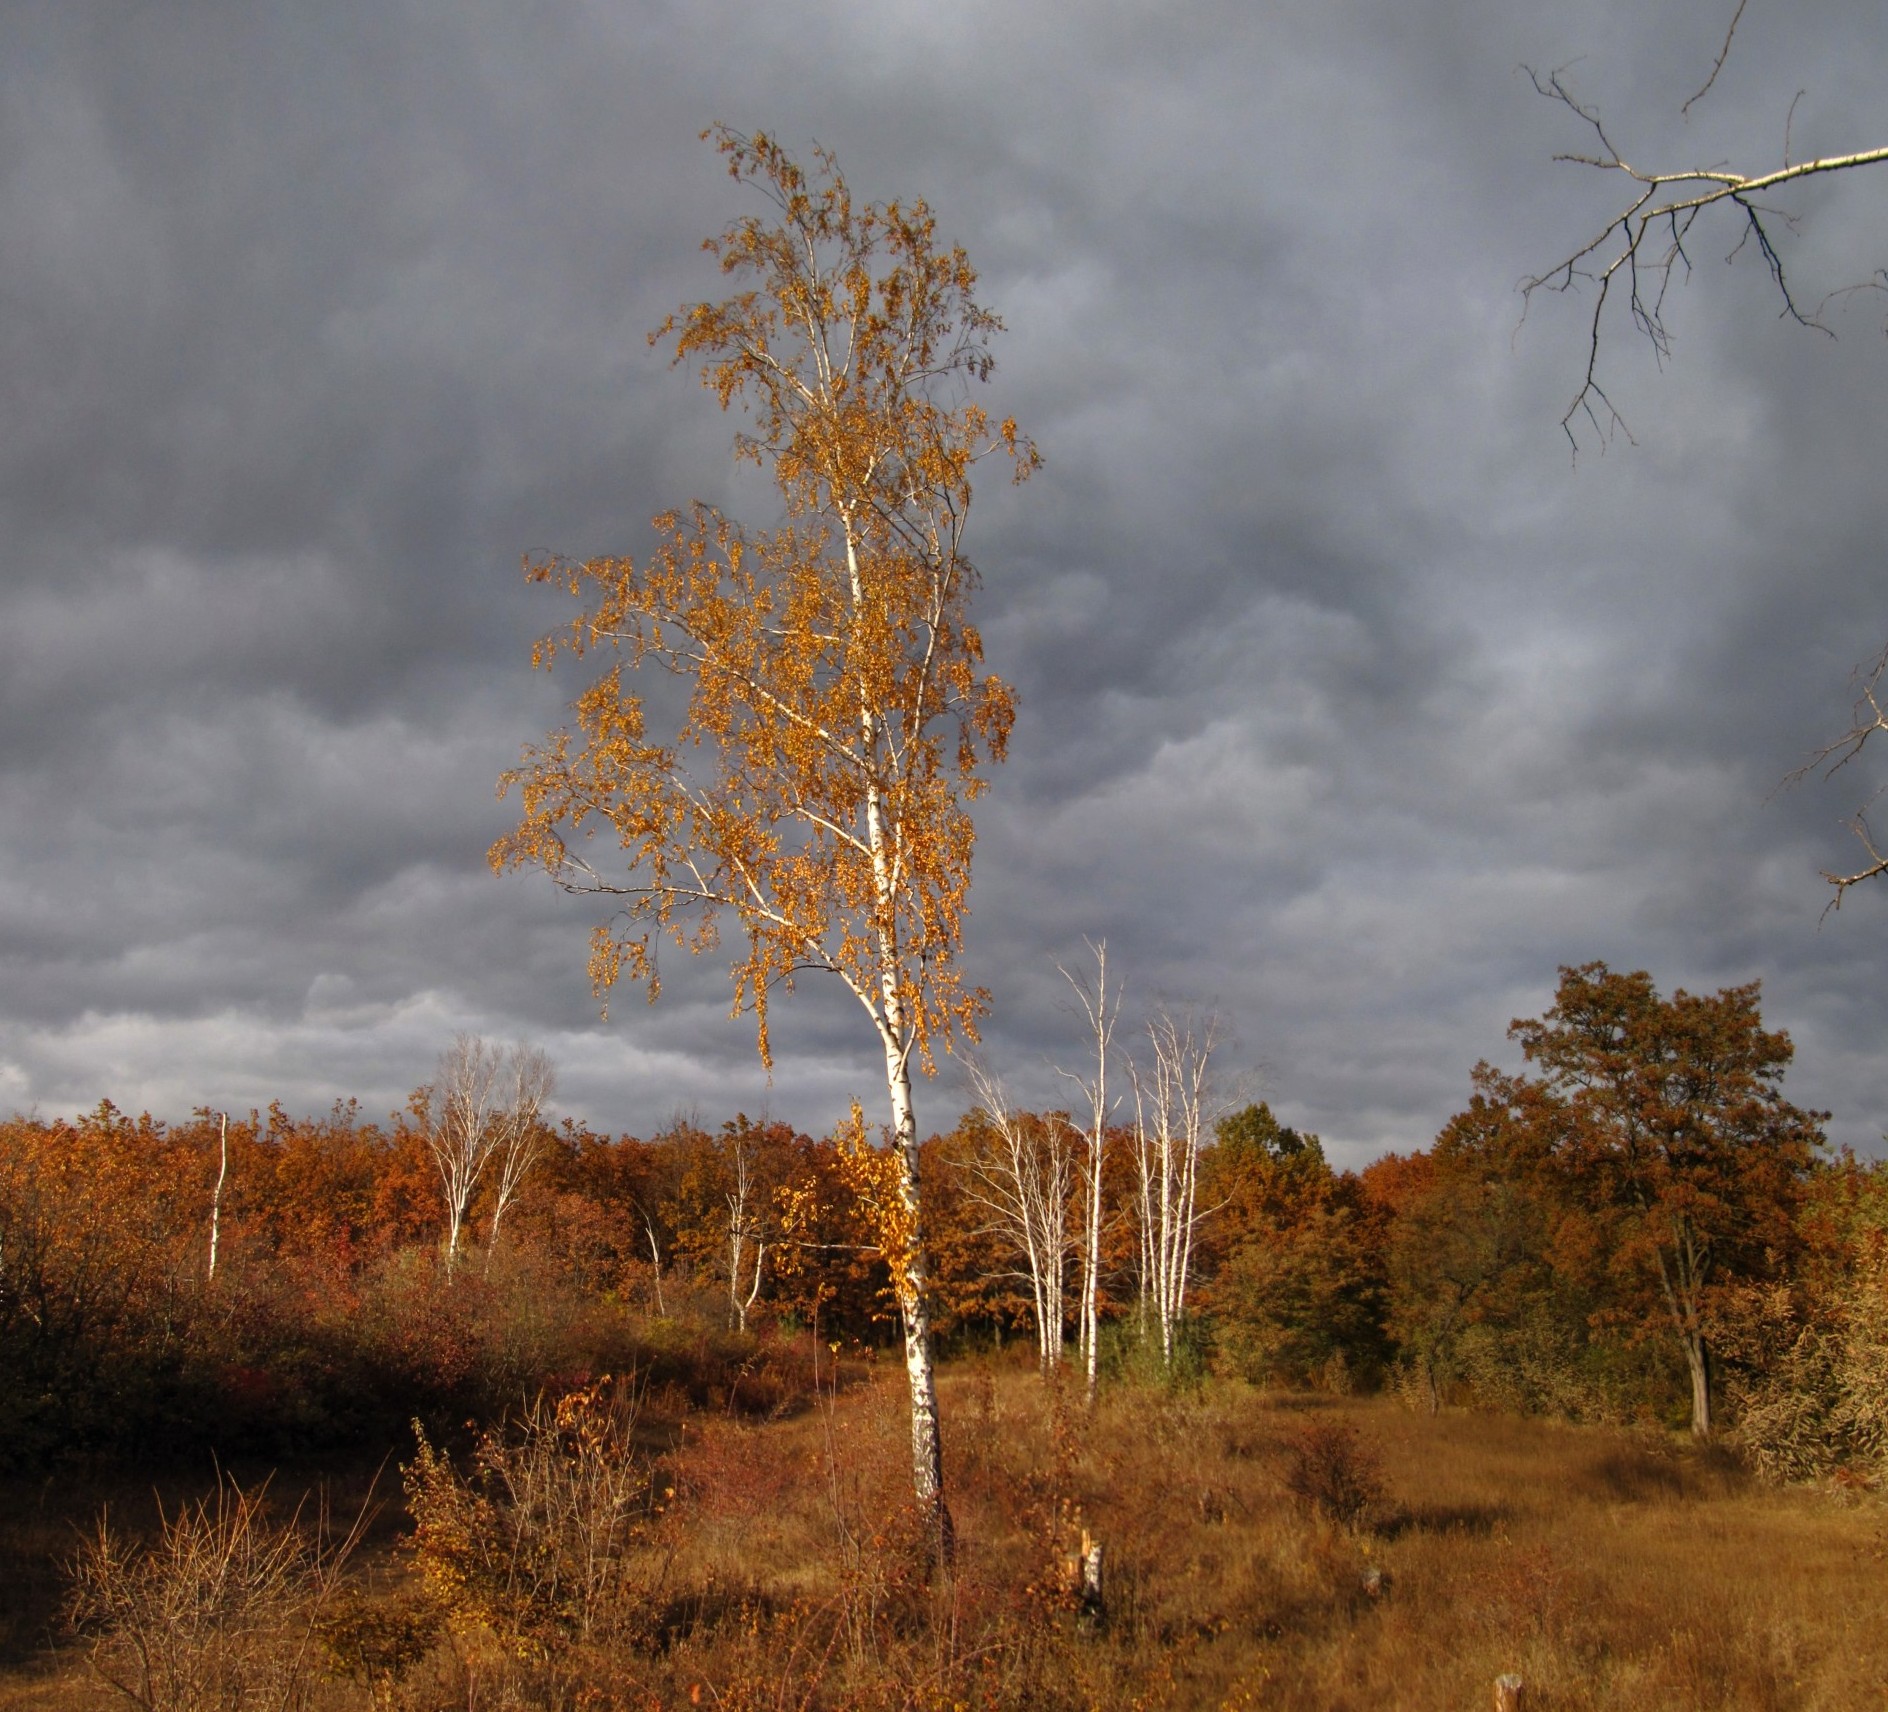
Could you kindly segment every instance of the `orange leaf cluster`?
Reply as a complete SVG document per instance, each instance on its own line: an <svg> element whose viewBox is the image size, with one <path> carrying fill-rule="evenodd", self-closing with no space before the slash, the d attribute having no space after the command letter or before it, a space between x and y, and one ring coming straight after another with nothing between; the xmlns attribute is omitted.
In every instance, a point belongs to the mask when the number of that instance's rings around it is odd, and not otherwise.
<svg viewBox="0 0 1888 1712"><path fill-rule="evenodd" d="M583 610L535 649L537 664L606 647L616 658L573 704L574 726L529 749L500 785L522 799L521 823L491 850L494 867L540 866L564 887L621 901L594 935L589 972L600 994L626 974L658 990L660 937L694 952L715 946L720 920L731 912L747 941L733 968L735 1013L754 1012L762 1058L770 1061L768 995L808 967L837 973L869 1012L892 1062L972 1028L984 998L957 971L975 833L966 805L986 788L981 768L1002 759L1014 714L1010 688L982 670L982 640L966 614L977 573L961 549L974 463L1000 450L1020 480L1038 461L1030 443L964 398L964 383L988 377L997 319L974 302L975 277L961 249L941 247L925 205L856 205L829 155L808 174L769 138L722 131L715 136L735 175L764 192L772 212L740 220L706 246L748 289L680 310L658 329L722 404L748 415L736 449L772 472L782 505L778 527L749 531L702 503L656 517L660 543L649 557L533 562L528 574L566 589ZM666 735L651 735L642 674L651 667L686 684L686 710ZM585 849L598 836L614 845L620 870Z"/></svg>

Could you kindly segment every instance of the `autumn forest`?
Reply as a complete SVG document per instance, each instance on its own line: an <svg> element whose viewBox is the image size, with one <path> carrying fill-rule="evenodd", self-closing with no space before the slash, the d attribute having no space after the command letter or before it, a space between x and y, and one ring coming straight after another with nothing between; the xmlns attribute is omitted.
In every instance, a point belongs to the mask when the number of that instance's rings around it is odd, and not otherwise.
<svg viewBox="0 0 1888 1712"><path fill-rule="evenodd" d="M731 1411L766 1414L816 1346L868 1356L891 1340L898 1315L871 1201L873 1142L853 1130L816 1138L740 1114L711 1129L685 1121L648 1140L529 1119L513 1184L495 1140L507 1110L488 1101L456 1252L451 1103L427 1085L404 1112L376 1123L347 1105L312 1120L271 1111L167 1125L104 1105L77 1121L11 1120L0 1132L0 1339L9 1376L0 1443L15 1470L82 1457L278 1457L392 1442L411 1419L498 1418L518 1397L630 1370ZM1197 1139L1185 1306L1163 1351L1158 1298L1159 1143L1150 1126L1110 1125L1102 1134L1098 1344L1101 1375L1178 1385L1215 1375L1330 1394L1390 1390L1427 1412L1462 1404L1584 1421L1664 1423L1706 1437L1720 1423L1758 1464L1786 1478L1875 1469L1888 1399L1871 1393L1888 1188L1880 1166L1821 1154L1815 1118L1780 1097L1788 1038L1763 1030L1752 990L1661 999L1646 976L1566 970L1557 1011L1514 1028L1539 1074L1473 1070L1470 1099L1426 1153L1384 1156L1361 1173L1333 1171L1317 1138L1280 1126L1263 1103L1223 1113ZM1084 1134L1067 1112L1035 1112L976 1109L922 1147L935 1331L952 1352L1008 1352L1047 1373L1079 1362Z"/></svg>
<svg viewBox="0 0 1888 1712"><path fill-rule="evenodd" d="M744 1680L735 1637L865 1653L800 1659L794 1704L908 1703L886 1659L936 1647L933 1581L896 1445L898 1312L875 1199L883 1150L855 1125L818 1138L748 1115L614 1138L532 1112L547 1066L463 1039L395 1116L207 1113L170 1126L103 1105L77 1121L14 1119L0 1129L1 1439L15 1493L87 1490L114 1470L140 1470L179 1493L204 1471L349 1470L392 1458L407 1521L324 1594L313 1543L299 1594L275 1587L270 1621L314 1621L326 1649L299 1691L493 1695L558 1696L578 1681L651 1696ZM1175 1668L1135 1608L1178 1566L1171 1528L1285 1528L1273 1552L1326 1554L1289 1627L1332 1645L1372 1564L1461 1525L1408 1508L1419 1476L1385 1474L1399 1439L1439 1431L1458 1449L1478 1418L1579 1424L1631 1493L1783 1504L1790 1487L1865 1492L1883 1458L1888 1177L1820 1148L1816 1118L1781 1097L1789 1040L1763 1027L1754 989L1662 997L1646 975L1566 969L1553 1011L1514 1025L1529 1070L1473 1069L1464 1106L1428 1150L1343 1173L1260 1103L1222 1111L1185 1144L1194 1168L1184 1306L1161 1337L1161 1116L1102 1129L1095 1393L1084 1396L1082 1313L1089 1136L1070 1113L1014 1111L994 1097L921 1147L934 1328L942 1353L959 1593L985 1579L981 1639L939 1670L940 1694L985 1681L993 1704L1038 1703L1035 1671L1063 1677L1072 1700ZM184 1576L190 1551L256 1551L268 1525L239 1472L214 1500L173 1498L189 1538L85 1548L75 1612L107 1678L167 1705L125 1649L158 1569ZM827 1490L831 1586L788 1593L744 1543L797 1513L802 1464ZM1116 1516L1104 1537L1117 1556L1087 1618L1076 1543L1133 1481L1186 1486L1144 1543ZM1533 1637L1534 1671L1592 1672L1577 1651ZM14 1595L11 1644L26 1649L50 1601ZM1215 1642L1181 1674L1200 1692L1240 1649ZM1156 1420L1216 1440L1207 1448L1138 1442ZM582 1601L566 1582L578 1549L606 1559ZM738 1513L732 1561L698 1556ZM1117 1655L1082 1637L1109 1610ZM1334 1692L1315 1651L1292 1666Z"/></svg>

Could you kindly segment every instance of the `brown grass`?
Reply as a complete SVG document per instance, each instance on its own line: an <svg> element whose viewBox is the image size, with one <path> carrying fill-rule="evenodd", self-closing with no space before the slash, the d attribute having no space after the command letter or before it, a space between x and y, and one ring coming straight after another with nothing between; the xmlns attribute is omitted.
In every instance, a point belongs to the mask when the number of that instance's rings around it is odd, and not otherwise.
<svg viewBox="0 0 1888 1712"><path fill-rule="evenodd" d="M467 1626L403 1683L390 1703L415 1711L516 1706L791 1708L1192 1706L1409 1712L1488 1706L1495 1675L1519 1672L1535 1712L1700 1708L1802 1712L1880 1704L1888 1690L1888 1639L1873 1609L1888 1533L1878 1504L1755 1486L1726 1458L1666 1439L1451 1412L1431 1420L1383 1400L1292 1397L1231 1387L1177 1396L1143 1390L1106 1392L1096 1419L1015 1368L965 1363L944 1374L947 1454L960 1549L952 1577L928 1572L924 1536L903 1501L908 1453L900 1384L893 1375L770 1425L698 1416L658 1472L668 1508L651 1523L646 1549L663 1554L668 1604L637 1646L583 1650L558 1665L498 1654ZM1305 1444L1349 1444L1382 1488L1353 1527L1287 1489ZM48 1674L0 1679L0 1707L90 1705L76 1657ZM1105 1545L1106 1621L1085 1622L1070 1575L1084 1529ZM366 1706L364 1689L338 1675L323 1692L334 1708Z"/></svg>

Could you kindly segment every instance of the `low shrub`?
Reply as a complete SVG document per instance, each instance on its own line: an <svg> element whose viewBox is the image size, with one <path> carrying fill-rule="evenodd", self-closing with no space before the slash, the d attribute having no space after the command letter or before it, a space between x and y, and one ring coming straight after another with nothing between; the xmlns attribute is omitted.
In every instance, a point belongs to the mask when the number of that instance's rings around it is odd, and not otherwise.
<svg viewBox="0 0 1888 1712"><path fill-rule="evenodd" d="M1388 1497L1380 1455L1352 1426L1337 1421L1313 1420L1296 1430L1287 1441L1287 1462L1283 1482L1290 1493L1321 1514L1347 1528L1361 1527L1380 1516Z"/></svg>
<svg viewBox="0 0 1888 1712"><path fill-rule="evenodd" d="M89 1660L98 1677L139 1712L297 1712L310 1704L318 1678L317 1626L338 1585L338 1576L359 1531L331 1549L301 1525L300 1510L281 1523L267 1518L264 1488L247 1490L224 1478L211 1496L161 1517L158 1538L148 1546L134 1546L103 1517L76 1557L70 1613L74 1625L89 1641Z"/></svg>
<svg viewBox="0 0 1888 1712"><path fill-rule="evenodd" d="M634 1447L637 1401L634 1386L601 1380L554 1401L539 1397L513 1432L489 1431L479 1439L469 1475L461 1474L415 1422L418 1452L402 1474L415 1527L413 1553L427 1591L459 1631L489 1637L509 1658L555 1662L573 1649L608 1641L634 1641L649 1627L663 1572L659 1555L641 1550L656 1504L650 1463Z"/></svg>

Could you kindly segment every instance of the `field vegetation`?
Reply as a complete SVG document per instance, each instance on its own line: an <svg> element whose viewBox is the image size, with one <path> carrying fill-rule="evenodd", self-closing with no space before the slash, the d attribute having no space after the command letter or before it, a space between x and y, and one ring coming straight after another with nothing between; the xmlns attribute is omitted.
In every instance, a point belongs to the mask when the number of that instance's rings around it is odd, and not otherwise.
<svg viewBox="0 0 1888 1712"><path fill-rule="evenodd" d="M981 1356L946 1367L947 1468L960 1537L954 1572L932 1575L909 1489L907 1429L896 1366L849 1365L769 1421L698 1411L653 1431L625 1392L594 1386L526 1416L455 1466L434 1450L410 1452L398 1527L384 1518L344 1563L318 1546L311 1498L296 1517L291 1485L173 1500L160 1531L149 1497L114 1511L112 1545L82 1536L76 1637L48 1655L16 1644L0 1705L406 1708L533 1706L1425 1708L1486 1705L1494 1678L1518 1673L1533 1706L1556 1708L1817 1708L1875 1704L1888 1680L1888 1645L1858 1589L1878 1575L1888 1533L1874 1504L1759 1483L1729 1455L1663 1432L1580 1426L1210 1381L1195 1387L1109 1386L1091 1418L1070 1386L1043 1386L1024 1362ZM14 1572L73 1557L76 1535L21 1506L6 1528ZM1104 1547L1101 1599L1085 1604L1076 1565L1084 1534Z"/></svg>
<svg viewBox="0 0 1888 1712"><path fill-rule="evenodd" d="M477 1125L451 1130L435 1087L380 1124L343 1105L317 1121L271 1112L169 1125L102 1105L84 1118L0 1123L0 1704L184 1708L1472 1706L1511 1672L1535 1707L1824 1707L1880 1699L1888 1651L1865 1617L1888 1537L1876 1496L1888 1423L1888 1176L1820 1147L1816 1119L1780 1097L1788 1040L1761 1028L1754 988L1670 999L1596 965L1565 972L1557 1007L1515 1030L1538 1074L1473 1073L1471 1099L1429 1150L1347 1174L1260 1104L1222 1113L1210 1132L1103 1127L1099 1148L1063 1114L980 1110L922 1147L929 1312L938 1331L948 1551L913 1483L898 1301L870 1199L874 1147L857 1122L824 1139L743 1117L637 1140L493 1112L517 1171L467 1167ZM1153 1192L1180 1148L1192 1199L1179 1225ZM1095 1385L1066 1347L1096 1284Z"/></svg>

